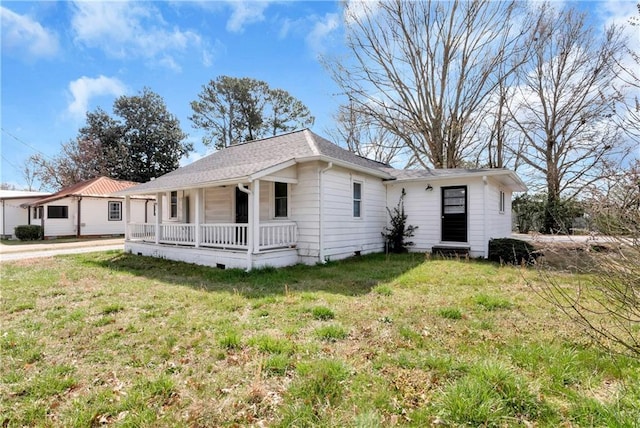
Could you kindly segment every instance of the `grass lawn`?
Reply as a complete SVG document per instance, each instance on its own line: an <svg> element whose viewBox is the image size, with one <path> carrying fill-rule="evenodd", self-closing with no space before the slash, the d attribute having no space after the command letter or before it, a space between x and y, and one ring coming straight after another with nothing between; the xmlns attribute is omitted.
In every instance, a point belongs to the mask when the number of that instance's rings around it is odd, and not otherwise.
<svg viewBox="0 0 640 428"><path fill-rule="evenodd" d="M219 270L131 255L117 251L2 263L0 323L0 426L325 426L330 427L449 426L635 426L640 420L640 360L605 353L593 346L565 317L534 294L526 281L537 281L537 272L476 261L430 260L417 253L390 257L376 255L319 266L253 271ZM566 284L590 278L565 276Z"/></svg>

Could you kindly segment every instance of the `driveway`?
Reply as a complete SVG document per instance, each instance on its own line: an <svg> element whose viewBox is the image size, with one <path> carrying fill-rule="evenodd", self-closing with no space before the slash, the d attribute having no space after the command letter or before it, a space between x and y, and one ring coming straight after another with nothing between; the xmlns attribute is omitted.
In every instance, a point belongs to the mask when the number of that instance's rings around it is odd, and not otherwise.
<svg viewBox="0 0 640 428"><path fill-rule="evenodd" d="M113 250L122 250L124 246L124 241L122 237L115 239L104 239L73 242L57 243L54 241L35 244L22 244L10 245L0 244L0 262L19 260L34 258L50 257L58 255L84 253Z"/></svg>

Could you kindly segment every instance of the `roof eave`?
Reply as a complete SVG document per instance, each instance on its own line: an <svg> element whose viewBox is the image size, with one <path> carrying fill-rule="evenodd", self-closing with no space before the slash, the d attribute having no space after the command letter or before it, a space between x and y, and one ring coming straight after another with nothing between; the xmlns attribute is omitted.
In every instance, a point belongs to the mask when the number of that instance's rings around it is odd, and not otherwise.
<svg viewBox="0 0 640 428"><path fill-rule="evenodd" d="M316 155L312 156L308 156L295 159L299 163L315 161L321 161L329 163L333 163L333 165L340 166L349 169L375 176L384 179L393 179L393 176L385 172L380 169L366 167L355 164L324 155Z"/></svg>
<svg viewBox="0 0 640 428"><path fill-rule="evenodd" d="M421 177L395 178L386 182L391 183L396 183L419 182L428 180L433 181L442 181L456 179L473 178L487 176L508 176L512 184L508 186L512 191L519 192L523 192L528 190L528 188L520 178L513 171L507 170L496 170L492 171L486 171L468 172L452 175L437 175Z"/></svg>
<svg viewBox="0 0 640 428"><path fill-rule="evenodd" d="M244 183L249 182L253 179L249 176L243 176L221 180L200 182L195 182L187 186L168 186L162 185L162 186L146 188L137 190L132 188L113 193L116 196L122 196L145 195L160 193L164 193L170 191L176 191L187 190L196 188L211 187L218 187L228 185L234 185L238 183Z"/></svg>

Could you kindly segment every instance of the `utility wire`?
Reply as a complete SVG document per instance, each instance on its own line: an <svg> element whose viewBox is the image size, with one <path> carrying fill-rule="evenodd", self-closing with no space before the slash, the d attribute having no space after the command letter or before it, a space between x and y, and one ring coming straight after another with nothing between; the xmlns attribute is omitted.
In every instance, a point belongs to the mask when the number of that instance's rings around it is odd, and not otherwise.
<svg viewBox="0 0 640 428"><path fill-rule="evenodd" d="M3 128L0 128L2 131L17 141L31 149L39 153L49 159L53 159L52 158L38 149L32 145L22 140Z"/></svg>
<svg viewBox="0 0 640 428"><path fill-rule="evenodd" d="M20 168L13 162L8 159L2 154L0 154L1 158L11 166L17 171L22 172Z"/></svg>

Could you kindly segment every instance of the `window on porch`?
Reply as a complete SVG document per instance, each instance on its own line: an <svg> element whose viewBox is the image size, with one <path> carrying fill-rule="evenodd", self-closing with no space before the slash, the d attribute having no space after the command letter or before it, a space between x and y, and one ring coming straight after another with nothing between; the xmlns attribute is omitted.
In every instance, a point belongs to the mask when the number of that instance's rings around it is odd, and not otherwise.
<svg viewBox="0 0 640 428"><path fill-rule="evenodd" d="M33 212L33 219L42 219L43 213L43 207L41 206L37 206L39 207L34 207Z"/></svg>
<svg viewBox="0 0 640 428"><path fill-rule="evenodd" d="M275 192L275 217L279 218L288 217L288 187L287 183L274 182Z"/></svg>
<svg viewBox="0 0 640 428"><path fill-rule="evenodd" d="M178 212L178 198L177 191L171 191L170 194L170 218L177 218Z"/></svg>

